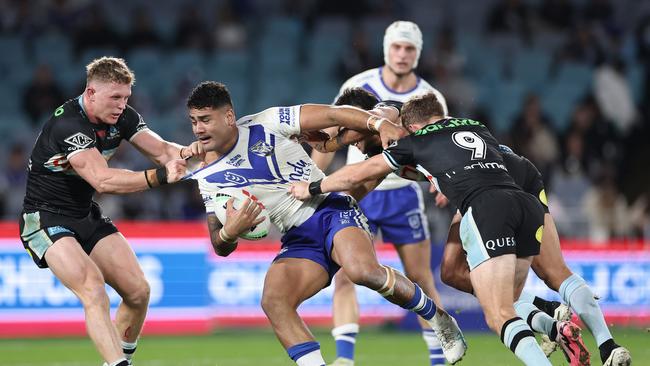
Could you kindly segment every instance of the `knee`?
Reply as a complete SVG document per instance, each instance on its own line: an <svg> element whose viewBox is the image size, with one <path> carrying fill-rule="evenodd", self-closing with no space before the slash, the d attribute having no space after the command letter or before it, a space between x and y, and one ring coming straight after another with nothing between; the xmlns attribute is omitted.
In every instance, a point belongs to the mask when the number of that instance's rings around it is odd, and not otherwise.
<svg viewBox="0 0 650 366"><path fill-rule="evenodd" d="M348 291L353 290L354 288L354 283L351 281L346 273L342 271L340 271L335 277L335 292Z"/></svg>
<svg viewBox="0 0 650 366"><path fill-rule="evenodd" d="M358 264L349 269L346 268L346 272L349 278L352 283L373 289L377 289L384 285L386 274L386 270L378 264Z"/></svg>
<svg viewBox="0 0 650 366"><path fill-rule="evenodd" d="M285 296L281 295L277 292L271 291L264 291L261 300L261 306L267 317L272 318L274 315L290 306L290 300Z"/></svg>
<svg viewBox="0 0 650 366"><path fill-rule="evenodd" d="M441 281L445 284L451 287L456 288L455 284L456 282L456 278L455 273L445 266L442 266L441 269L440 273Z"/></svg>
<svg viewBox="0 0 650 366"><path fill-rule="evenodd" d="M148 306L149 301L150 297L150 286L148 282L145 278L141 278L131 291L123 296L123 301L130 306L135 307L144 307Z"/></svg>
<svg viewBox="0 0 650 366"><path fill-rule="evenodd" d="M433 280L433 274L430 267L426 266L421 267L414 268L405 268L405 276L413 282L417 283L421 286L427 282Z"/></svg>
<svg viewBox="0 0 650 366"><path fill-rule="evenodd" d="M82 291L78 294L79 298L82 303L84 307L99 307L108 309L109 305L109 299L103 281L90 280L85 283Z"/></svg>

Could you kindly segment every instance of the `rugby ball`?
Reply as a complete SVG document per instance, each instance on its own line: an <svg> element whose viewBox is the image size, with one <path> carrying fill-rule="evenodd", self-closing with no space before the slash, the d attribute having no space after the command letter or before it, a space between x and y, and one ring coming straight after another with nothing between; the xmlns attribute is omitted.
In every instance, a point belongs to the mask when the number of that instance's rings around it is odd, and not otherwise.
<svg viewBox="0 0 650 366"><path fill-rule="evenodd" d="M265 220L255 226L251 227L249 231L243 233L238 237L249 240L258 240L267 236L270 228L270 219L267 211L263 204L259 201L257 197L252 194L245 188L223 188L216 193L215 198L215 213L217 217L222 224L225 224L226 220L227 203L230 198L234 197L233 207L236 209L240 208L243 202L248 198L262 207L262 210L257 218L265 217Z"/></svg>

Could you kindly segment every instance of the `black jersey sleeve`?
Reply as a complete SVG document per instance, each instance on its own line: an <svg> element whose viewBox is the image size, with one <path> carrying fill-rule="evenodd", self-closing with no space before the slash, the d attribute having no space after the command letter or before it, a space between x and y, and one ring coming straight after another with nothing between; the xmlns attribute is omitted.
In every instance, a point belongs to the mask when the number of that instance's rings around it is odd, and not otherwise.
<svg viewBox="0 0 650 366"><path fill-rule="evenodd" d="M413 151L413 145L411 136L407 136L395 142L383 151L384 158L391 168L395 171L399 170L401 166L405 166L409 165L416 166Z"/></svg>
<svg viewBox="0 0 650 366"><path fill-rule="evenodd" d="M50 135L52 139L52 145L58 152L63 154L67 157L72 154L87 149L92 148L96 146L96 137L95 132L91 126L81 118L61 118L60 120L54 121Z"/></svg>
<svg viewBox="0 0 650 366"><path fill-rule="evenodd" d="M521 188L525 191L535 196L541 202L545 212L549 213L548 203L542 176L541 174L534 164L524 157L522 159L526 165L526 176L524 184L525 185Z"/></svg>
<svg viewBox="0 0 650 366"><path fill-rule="evenodd" d="M130 141L138 132L149 129L142 116L133 108L127 105L127 107L124 112L123 118L124 118L120 126L120 130L125 139Z"/></svg>

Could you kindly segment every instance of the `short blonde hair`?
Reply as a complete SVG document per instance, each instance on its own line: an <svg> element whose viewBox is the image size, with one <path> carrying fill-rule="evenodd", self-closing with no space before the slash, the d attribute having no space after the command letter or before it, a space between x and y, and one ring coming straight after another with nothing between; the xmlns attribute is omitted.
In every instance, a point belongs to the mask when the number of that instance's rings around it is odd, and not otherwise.
<svg viewBox="0 0 650 366"><path fill-rule="evenodd" d="M114 82L120 84L126 84L133 85L135 82L135 77L133 73L126 64L125 60L121 58L109 57L105 56L94 60L86 66L87 84L95 80L107 82Z"/></svg>

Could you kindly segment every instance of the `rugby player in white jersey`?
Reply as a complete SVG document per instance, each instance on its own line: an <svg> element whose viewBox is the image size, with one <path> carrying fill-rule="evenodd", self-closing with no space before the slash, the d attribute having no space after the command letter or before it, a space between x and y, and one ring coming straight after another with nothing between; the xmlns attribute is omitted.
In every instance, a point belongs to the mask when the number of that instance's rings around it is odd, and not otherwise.
<svg viewBox="0 0 650 366"><path fill-rule="evenodd" d="M431 256L431 246L421 187L417 184L390 173L371 193L358 203L368 219L373 235L381 230L383 241L394 245L404 266L406 276L421 287L426 294L441 305L440 297L437 292L430 264ZM342 85L337 100L346 89L360 87L372 93L381 101L389 100L403 102L414 96L434 91L447 113L447 108L444 97L428 83L415 74L422 48L422 33L415 23L407 21L395 21L386 30L383 44L385 65L365 71L352 77ZM354 349L357 335L359 331L359 309L354 286L342 270L335 278L335 288L333 304L334 328L332 332L336 342L337 358L333 364L339 366L349 366L354 364ZM444 358L440 344L423 319L418 319L422 327L422 335L427 345L431 365L444 365ZM330 164L334 153L326 154L316 151L311 154L317 165L324 171ZM363 161L366 155L352 145L348 151L347 164ZM332 136L336 130L327 130Z"/></svg>
<svg viewBox="0 0 650 366"><path fill-rule="evenodd" d="M212 245L217 255L226 256L236 249L238 236L259 222L260 202L270 214L268 218L283 234L282 247L267 272L262 298L262 306L280 342L292 359L300 366L324 365L320 347L296 311L300 304L328 285L337 270L342 267L353 282L377 291L388 300L425 318L440 338L447 360L452 363L461 359L466 349L464 339L454 319L441 309L412 282L399 272L377 262L364 217L352 197L340 194L318 195L304 202L295 199L286 191L292 182L320 180L325 176L314 164L294 136L309 131L339 125L357 130L370 128L379 132L384 144L402 136L403 130L390 122L353 107L338 107L323 105L302 105L270 108L257 114L236 119L229 93L224 85L216 82L203 82L194 89L187 101L193 132L206 151L214 155L216 159L191 175L198 182L206 207ZM215 195L224 187L245 188L257 201L246 200L238 211L233 209L231 200L227 203L227 221L221 224L215 214Z"/></svg>

